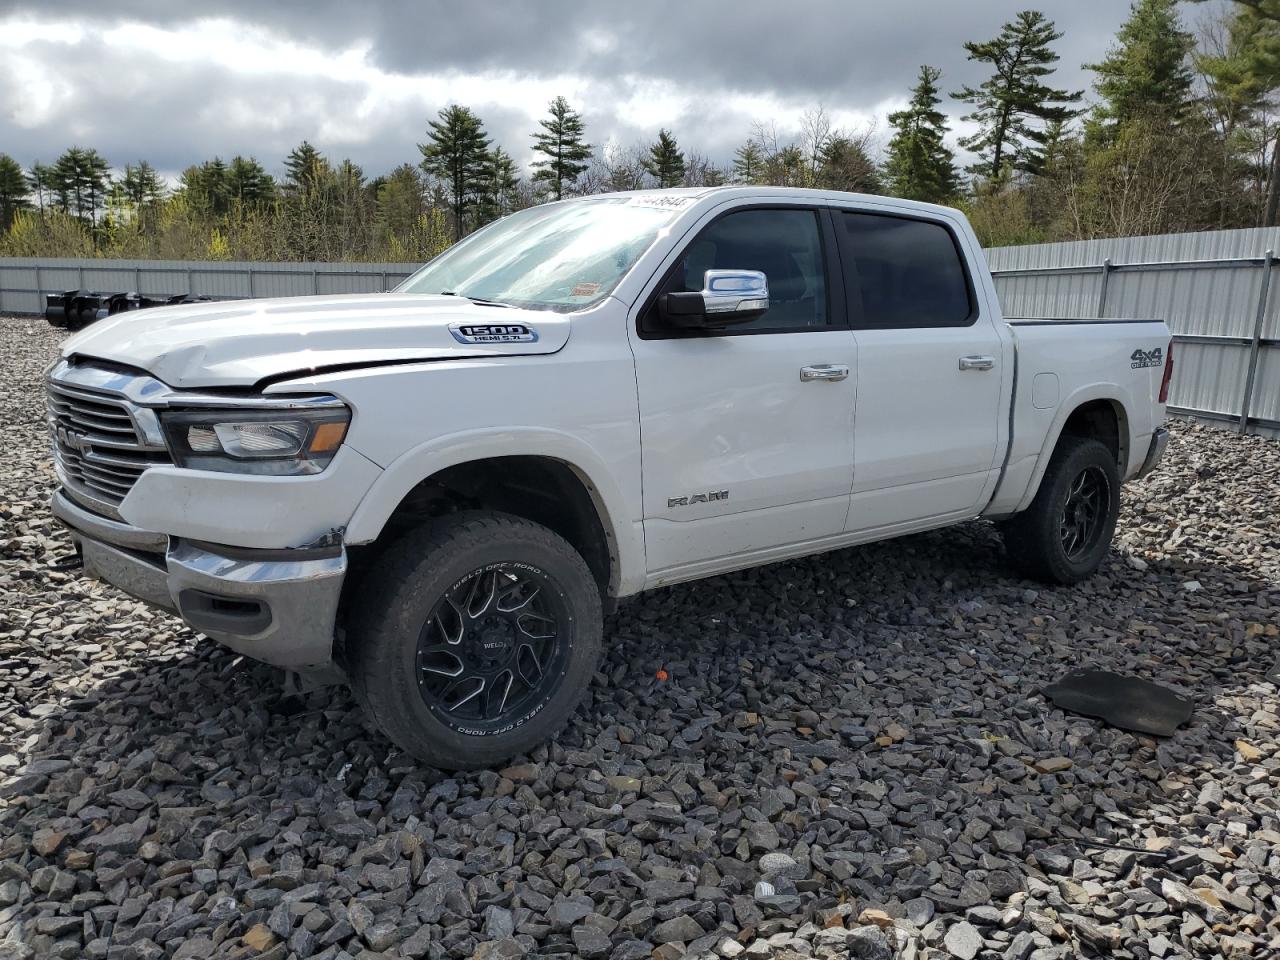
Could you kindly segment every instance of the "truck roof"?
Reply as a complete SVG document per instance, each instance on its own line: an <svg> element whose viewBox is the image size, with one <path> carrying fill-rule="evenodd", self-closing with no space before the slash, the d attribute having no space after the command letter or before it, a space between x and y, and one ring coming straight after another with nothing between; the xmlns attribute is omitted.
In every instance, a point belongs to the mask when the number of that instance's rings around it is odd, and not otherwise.
<svg viewBox="0 0 1280 960"><path fill-rule="evenodd" d="M651 188L639 190L595 194L565 199L569 201L611 197L664 196L683 197L695 200L716 196L726 199L749 198L753 197L768 198L786 197L805 198L817 201L862 201L872 203L889 203L896 207L934 213L946 210L954 215L956 208L884 195L830 190L764 185L724 185L712 187Z"/></svg>

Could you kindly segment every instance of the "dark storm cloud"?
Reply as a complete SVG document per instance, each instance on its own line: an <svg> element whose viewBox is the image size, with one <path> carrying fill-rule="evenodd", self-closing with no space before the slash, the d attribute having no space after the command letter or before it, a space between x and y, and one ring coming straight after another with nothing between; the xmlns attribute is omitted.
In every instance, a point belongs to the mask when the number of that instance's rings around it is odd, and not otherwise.
<svg viewBox="0 0 1280 960"><path fill-rule="evenodd" d="M358 38L372 42L374 60L387 70L414 73L450 67L472 70L505 69L534 73L582 73L603 78L625 72L741 90L772 90L787 96L852 97L873 103L899 92L920 63L932 63L964 75L962 41L990 36L1027 1L900 0L896 3L819 0L790 4L715 0L650 0L640 3L545 0L528 3L460 2L415 2L404 0L353 5L347 0L199 0L115 0L0 0L0 9L107 23L137 21L175 27L199 17L226 17L332 48L344 48ZM1069 4L1039 4L1067 34L1057 47L1063 55L1062 75L1079 87L1086 83L1079 64L1100 57L1128 7L1122 0L1074 0ZM595 40L612 36L617 46L602 51Z"/></svg>
<svg viewBox="0 0 1280 960"><path fill-rule="evenodd" d="M43 48L24 47L58 65L59 83L70 85L75 94L56 111L56 129L18 126L19 106L6 100L5 64L0 63L0 149L25 159L57 153L72 138L95 145L117 163L140 155L169 170L215 154L254 153L274 168L289 148L306 136L335 156L349 155L375 173L416 157L427 114L418 101L406 112L367 110L368 89L336 67L319 79L281 73L247 74L203 61L196 50L186 64L82 44L72 49L57 42L59 23L102 27L139 23L165 28L189 28L204 18L221 18L333 54L368 44L368 62L389 73L413 76L460 72L530 78L581 77L591 92L590 136L598 143L612 136L625 145L654 133L613 108L636 94L636 82L665 81L686 99L676 113L663 119L688 146L723 160L748 131L751 118L731 111L729 93L869 114L888 99L904 96L922 62L942 67L945 92L982 78L982 69L966 61L961 41L991 37L1027 0L900 0L896 4L819 0L791 4L712 0L650 0L644 3L556 0L523 3L291 0L0 0L0 16L30 17L52 27ZM1091 78L1080 66L1103 56L1129 6L1121 0L1075 0L1071 3L1039 4L1066 34L1056 47L1062 58L1055 83L1086 90ZM518 158L527 155L532 104L490 95L481 111L492 136ZM322 118L359 115L359 131L324 139ZM138 73L155 80L139 91L123 81ZM436 110L445 103L425 86L420 98ZM1183 13L1189 24L1204 15L1199 5ZM947 104L954 118L964 105Z"/></svg>

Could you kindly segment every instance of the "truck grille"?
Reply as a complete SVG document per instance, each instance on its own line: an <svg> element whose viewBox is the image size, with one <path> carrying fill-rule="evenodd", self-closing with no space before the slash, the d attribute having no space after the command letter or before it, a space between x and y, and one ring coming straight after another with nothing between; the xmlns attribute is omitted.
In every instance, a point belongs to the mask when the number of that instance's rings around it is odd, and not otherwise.
<svg viewBox="0 0 1280 960"><path fill-rule="evenodd" d="M146 443L137 428L130 403L117 397L79 386L71 387L51 381L48 385L49 421L55 458L63 480L71 490L114 510L149 466L173 463L166 449Z"/></svg>

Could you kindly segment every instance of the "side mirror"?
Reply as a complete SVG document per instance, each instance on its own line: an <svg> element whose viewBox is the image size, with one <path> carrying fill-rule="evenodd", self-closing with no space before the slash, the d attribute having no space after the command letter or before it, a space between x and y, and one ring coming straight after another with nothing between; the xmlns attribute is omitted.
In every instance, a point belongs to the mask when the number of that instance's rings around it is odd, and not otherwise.
<svg viewBox="0 0 1280 960"><path fill-rule="evenodd" d="M678 292L666 294L662 299L660 310L662 317L672 325L689 328L714 328L750 321L763 315L770 307L767 277L763 272L751 270L713 269L705 271L702 292Z"/></svg>

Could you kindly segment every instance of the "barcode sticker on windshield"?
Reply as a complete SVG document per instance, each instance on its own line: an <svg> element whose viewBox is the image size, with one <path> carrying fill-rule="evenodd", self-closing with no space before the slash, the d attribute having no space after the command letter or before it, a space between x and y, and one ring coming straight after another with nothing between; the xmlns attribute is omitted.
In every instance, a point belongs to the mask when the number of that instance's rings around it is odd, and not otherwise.
<svg viewBox="0 0 1280 960"><path fill-rule="evenodd" d="M659 209L677 210L682 209L694 201L695 197L664 194L655 194L653 195L641 195L633 196L627 201L626 205Z"/></svg>

